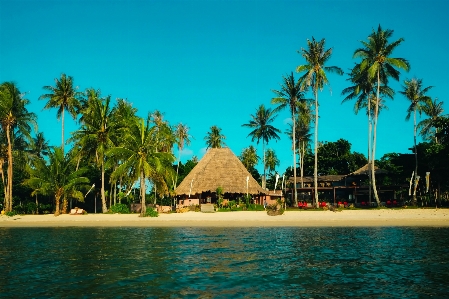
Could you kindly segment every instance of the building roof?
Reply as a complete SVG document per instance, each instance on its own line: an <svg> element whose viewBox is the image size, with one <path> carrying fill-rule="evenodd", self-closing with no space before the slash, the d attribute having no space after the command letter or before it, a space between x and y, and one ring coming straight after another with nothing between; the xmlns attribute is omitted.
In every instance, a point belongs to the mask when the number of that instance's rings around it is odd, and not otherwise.
<svg viewBox="0 0 449 299"><path fill-rule="evenodd" d="M322 176L318 176L317 178L317 182L333 182L342 180L345 176L346 175L326 175ZM303 182L306 183L313 183L314 181L314 177L312 176L304 176L303 178ZM301 178L297 176L296 180L297 184L301 182ZM290 177L289 181L293 182L294 177Z"/></svg>
<svg viewBox="0 0 449 299"><path fill-rule="evenodd" d="M364 165L364 166L349 174L348 176L355 175L369 175L370 167L369 169L369 164ZM376 176L378 174L383 174L387 173L387 171L379 168L380 167L374 166Z"/></svg>
<svg viewBox="0 0 449 299"><path fill-rule="evenodd" d="M222 187L224 193L247 193L252 194L267 193L250 174L242 163L229 148L210 148L204 156L180 184L175 191L177 195L202 193L205 192L216 192L217 187ZM248 189L247 186L247 177L248 179Z"/></svg>

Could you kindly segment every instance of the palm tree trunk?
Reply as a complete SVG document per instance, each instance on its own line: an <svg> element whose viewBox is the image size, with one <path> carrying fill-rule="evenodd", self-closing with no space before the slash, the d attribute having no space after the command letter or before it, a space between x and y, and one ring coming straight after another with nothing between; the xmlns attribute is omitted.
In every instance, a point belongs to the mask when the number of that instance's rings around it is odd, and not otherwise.
<svg viewBox="0 0 449 299"><path fill-rule="evenodd" d="M301 188L305 187L302 185L304 185L303 178L304 163L305 147L305 143L303 140L302 147L302 152L300 156L300 163L301 167L300 169L301 175L300 173L301 177Z"/></svg>
<svg viewBox="0 0 449 299"><path fill-rule="evenodd" d="M114 196L113 194L114 198L114 205L116 205L117 201L116 202L117 196L117 182L115 179L113 186L114 184Z"/></svg>
<svg viewBox="0 0 449 299"><path fill-rule="evenodd" d="M293 148L293 167L294 173L294 192L295 206L298 206L297 190L296 171L296 150L295 145L296 147L296 141L295 118L294 111L292 111L293 128L292 132Z"/></svg>
<svg viewBox="0 0 449 299"><path fill-rule="evenodd" d="M8 192L8 187L5 180L4 173L3 169L4 161L1 157L0 160L0 172L4 189L4 207L6 207L7 196Z"/></svg>
<svg viewBox="0 0 449 299"><path fill-rule="evenodd" d="M265 144L263 140L263 166L264 171L262 184L262 188L265 189L266 189L266 165L265 148Z"/></svg>
<svg viewBox="0 0 449 299"><path fill-rule="evenodd" d="M60 215L60 197L61 197L60 193L61 193L59 189L55 195L55 214L53 215L58 216Z"/></svg>
<svg viewBox="0 0 449 299"><path fill-rule="evenodd" d="M66 197L67 196L64 196L63 201L63 203L61 213L63 214L67 214L68 201Z"/></svg>
<svg viewBox="0 0 449 299"><path fill-rule="evenodd" d="M38 203L38 196L36 192L36 214L39 214Z"/></svg>
<svg viewBox="0 0 449 299"><path fill-rule="evenodd" d="M62 143L61 145L63 155L64 153L64 119L65 113L64 109L64 105L62 105L62 115L61 119L62 125Z"/></svg>
<svg viewBox="0 0 449 299"><path fill-rule="evenodd" d="M372 162L372 167L371 171L372 175L372 184L374 196L376 200L378 207L380 207L380 201L378 196L375 178L375 157L376 143L377 131L378 115L378 111L380 98L380 74L378 69L377 75L378 79L376 104L374 118L373 142L372 150L372 154L371 158Z"/></svg>
<svg viewBox="0 0 449 299"><path fill-rule="evenodd" d="M102 154L101 167L101 184L102 184L101 188L102 206L102 211L103 213L107 213L106 199L105 196L105 186L104 182L105 176L104 162L104 158Z"/></svg>
<svg viewBox="0 0 449 299"><path fill-rule="evenodd" d="M417 154L416 135L416 107L414 110L414 146L415 164L415 190L416 190L417 181L416 179L418 172L418 159ZM417 199L416 194L414 191L413 196L413 204L416 205L417 203Z"/></svg>
<svg viewBox="0 0 449 299"><path fill-rule="evenodd" d="M145 188L145 179L143 170L141 170L140 182L140 186L141 204L141 217L144 217L146 213L145 196L146 193Z"/></svg>
<svg viewBox="0 0 449 299"><path fill-rule="evenodd" d="M371 143L372 139L371 134L372 130L371 113L371 108L369 94L368 96L368 144L368 168L369 184L368 189L369 187L369 202L371 205L372 199L372 183L371 164L371 150L372 146Z"/></svg>
<svg viewBox="0 0 449 299"><path fill-rule="evenodd" d="M7 182L8 186L6 194L7 194L6 199L5 211L8 212L8 211L12 211L12 191L13 171L13 166L12 145L10 133L10 127L8 124L6 127L6 131L8 146L8 165L7 178L8 176Z"/></svg>
<svg viewBox="0 0 449 299"><path fill-rule="evenodd" d="M111 182L110 186L109 199L109 207L113 206L112 205L113 188L113 184Z"/></svg>
<svg viewBox="0 0 449 299"><path fill-rule="evenodd" d="M176 178L174 184L174 190L176 190L177 184L178 174L179 170L180 158L180 150L178 147L178 161L177 165Z"/></svg>
<svg viewBox="0 0 449 299"><path fill-rule="evenodd" d="M318 105L318 95L317 88L315 85L315 92L314 90L315 96L315 124L314 149L315 153L314 158L314 180L315 202L317 208L318 206L318 201L317 174L317 170L318 164L317 166L318 158L318 112L319 114Z"/></svg>

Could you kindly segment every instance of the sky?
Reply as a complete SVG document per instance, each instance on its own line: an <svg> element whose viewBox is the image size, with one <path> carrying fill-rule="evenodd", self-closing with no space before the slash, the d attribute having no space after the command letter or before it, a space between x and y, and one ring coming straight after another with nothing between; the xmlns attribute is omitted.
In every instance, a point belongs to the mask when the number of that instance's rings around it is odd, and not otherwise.
<svg viewBox="0 0 449 299"><path fill-rule="evenodd" d="M190 128L191 144L184 149L180 158L184 162L194 155L201 159L206 150L205 137L211 126L219 126L226 137L225 143L236 155L240 155L243 148L254 145L262 158L262 144L254 142L248 136L250 129L241 126L249 121L259 105L275 108L270 102L274 95L272 90L280 88L282 77L295 71L297 66L305 63L298 51L307 46L307 39L326 39L326 48L334 48L328 66L337 66L348 72L357 60L352 58L353 53L379 24L385 29L395 30L391 42L402 37L406 40L396 49L392 56L408 59L412 68L408 73L401 71L400 82L391 81L391 86L396 92L394 99L387 102L388 110L382 111L378 124L376 160L388 153L412 153L408 150L413 144L413 121L405 121L408 102L399 92L405 79L420 78L425 86L434 86L427 94L444 102L445 115L449 110L446 86L448 81L449 60L447 59L449 23L445 15L449 12L449 0L395 0L385 1L363 0L298 0L294 1L248 0L236 1L198 0L138 1L96 0L92 1L0 0L0 82L13 81L31 102L29 109L37 114L39 129L53 145L60 145L61 124L56 117L56 109L43 110L46 100L37 99L44 93L43 86L50 85L64 73L73 77L80 91L93 87L114 99L125 98L137 108L139 116L144 117L150 112L158 110L164 113L164 118L172 124L184 123ZM329 83L319 94L319 141L336 141L342 137L352 143L352 150L367 155L367 118L364 113L354 114L352 102L342 104L341 91L348 86L347 77L330 74ZM284 132L288 129L289 111L279 112L273 125L282 131L280 141L271 140L267 146L275 151L281 163L277 169L281 174L292 165L291 141ZM66 137L78 127L76 122L66 117ZM257 168L262 172L263 168L260 162ZM310 91L306 97L314 97Z"/></svg>

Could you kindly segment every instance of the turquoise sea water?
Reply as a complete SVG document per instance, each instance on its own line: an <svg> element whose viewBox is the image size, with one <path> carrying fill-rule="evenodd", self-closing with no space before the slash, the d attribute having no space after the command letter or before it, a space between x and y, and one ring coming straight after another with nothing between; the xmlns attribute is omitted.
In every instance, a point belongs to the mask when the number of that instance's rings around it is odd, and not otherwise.
<svg viewBox="0 0 449 299"><path fill-rule="evenodd" d="M449 228L201 228L134 228L0 228L0 297L9 298L275 298L449 298Z"/></svg>

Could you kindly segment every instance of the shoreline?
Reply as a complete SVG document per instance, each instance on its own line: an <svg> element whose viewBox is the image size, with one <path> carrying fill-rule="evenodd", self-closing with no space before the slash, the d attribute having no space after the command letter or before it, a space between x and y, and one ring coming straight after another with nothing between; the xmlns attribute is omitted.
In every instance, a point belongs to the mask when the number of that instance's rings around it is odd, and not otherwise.
<svg viewBox="0 0 449 299"><path fill-rule="evenodd" d="M137 214L102 214L70 215L66 214L55 217L54 215L18 215L11 217L0 215L0 228L17 227L148 227L449 227L449 209L408 209L392 210L388 209L374 210L344 210L339 212L323 211L287 211L284 215L276 216L268 216L265 211L241 211L208 213L194 212L162 214L157 217L141 217Z"/></svg>

